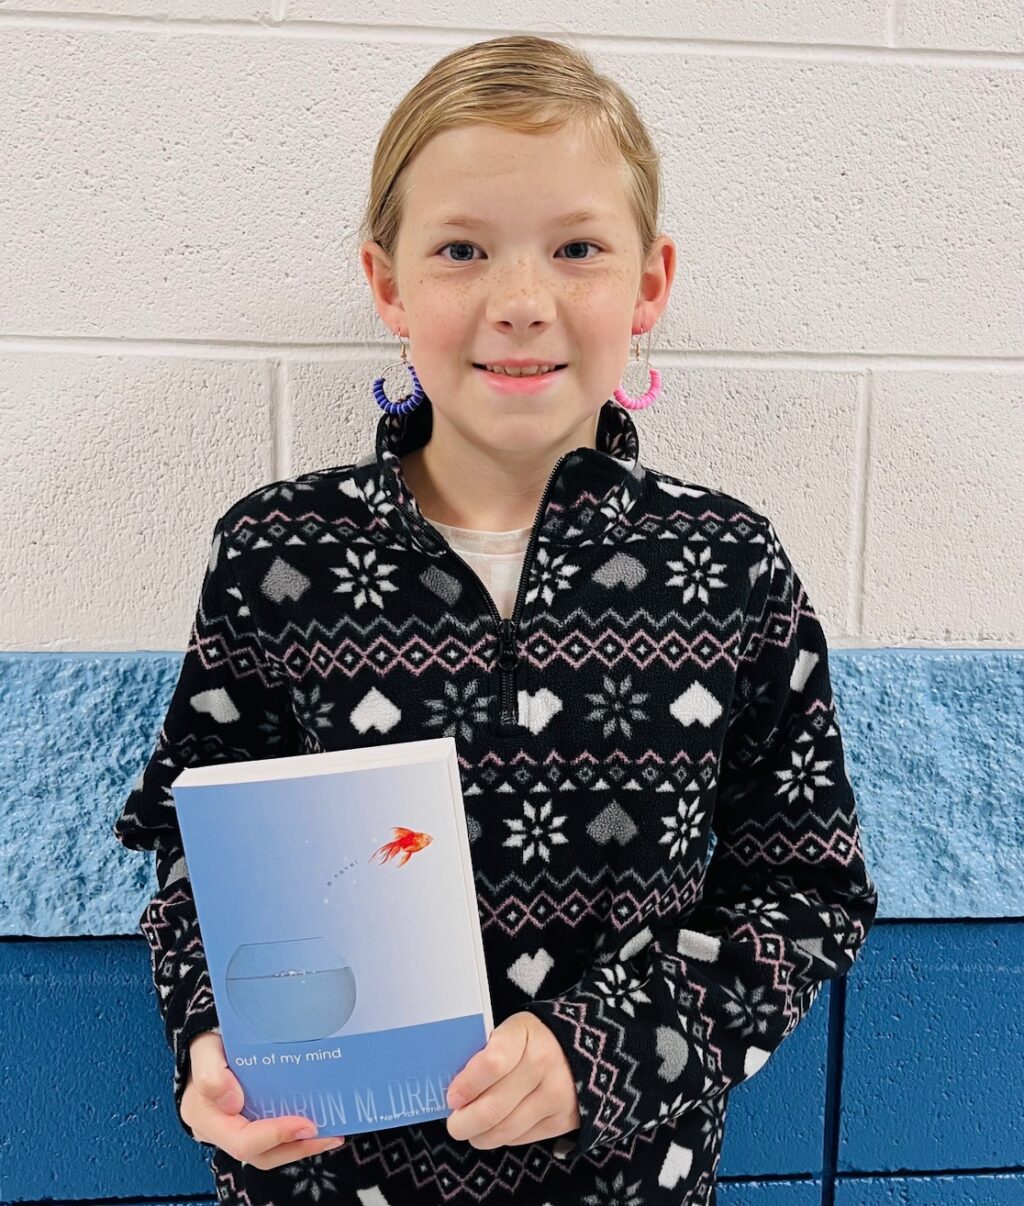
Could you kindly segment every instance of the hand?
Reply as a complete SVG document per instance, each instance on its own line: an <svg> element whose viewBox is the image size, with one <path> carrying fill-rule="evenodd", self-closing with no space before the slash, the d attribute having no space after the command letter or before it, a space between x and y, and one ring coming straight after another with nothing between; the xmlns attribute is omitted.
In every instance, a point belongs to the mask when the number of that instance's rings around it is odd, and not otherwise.
<svg viewBox="0 0 1024 1206"><path fill-rule="evenodd" d="M466 1102L447 1118L447 1130L454 1139L468 1140L473 1147L485 1150L504 1145L519 1145L556 1137L581 1126L573 1074L562 1047L551 1030L533 1014L525 1011L513 1014L493 1030L484 1049L476 1053L448 1086L448 1106L456 1105L453 1099L457 1093Z"/></svg>
<svg viewBox="0 0 1024 1206"><path fill-rule="evenodd" d="M242 1087L228 1066L220 1033L207 1031L193 1037L190 1043L190 1070L180 1108L181 1118L191 1129L197 1141L212 1144L238 1160L266 1171L338 1147L338 1137L295 1140L296 1132L316 1124L301 1115L286 1116L250 1121L240 1114L245 1101Z"/></svg>

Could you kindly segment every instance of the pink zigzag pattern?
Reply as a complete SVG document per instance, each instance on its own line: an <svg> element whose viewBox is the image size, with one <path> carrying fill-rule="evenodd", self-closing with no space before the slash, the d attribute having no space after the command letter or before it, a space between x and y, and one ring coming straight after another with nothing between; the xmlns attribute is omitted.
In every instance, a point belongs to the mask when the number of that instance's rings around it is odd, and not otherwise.
<svg viewBox="0 0 1024 1206"><path fill-rule="evenodd" d="M409 1172L417 1190L436 1190L444 1200L468 1193L479 1201L484 1201L497 1181L505 1189L516 1193L528 1179L539 1183L552 1171L568 1171L571 1164L553 1158L547 1140L519 1146L508 1146L486 1154L498 1157L496 1166L483 1157L476 1157L468 1168L461 1168L452 1160L433 1165L428 1147L414 1148L405 1135L379 1131L373 1136L377 1147L370 1149L370 1136L355 1136L351 1151L353 1162L368 1169L378 1162L388 1174L397 1169ZM579 1157L600 1168L611 1159L621 1160L623 1151L588 1154ZM431 1169L425 1176L421 1170L425 1163ZM410 1135L419 1128L406 1128ZM639 1141L650 1143L650 1139L644 1137Z"/></svg>
<svg viewBox="0 0 1024 1206"><path fill-rule="evenodd" d="M657 639L642 628L624 635L606 627L599 635L589 636L578 629L562 639L552 638L541 621L530 634L524 652L527 662L536 669L544 669L560 658L577 670L593 657L609 669L627 658L638 668L645 668L657 660L675 671L692 661L702 669L708 669L724 658L732 665L735 660L729 656L729 646L735 644L735 634L724 642L705 630L688 640L673 631ZM537 646L547 643L551 651L547 656L537 653ZM646 647L650 654L645 656L642 650Z"/></svg>

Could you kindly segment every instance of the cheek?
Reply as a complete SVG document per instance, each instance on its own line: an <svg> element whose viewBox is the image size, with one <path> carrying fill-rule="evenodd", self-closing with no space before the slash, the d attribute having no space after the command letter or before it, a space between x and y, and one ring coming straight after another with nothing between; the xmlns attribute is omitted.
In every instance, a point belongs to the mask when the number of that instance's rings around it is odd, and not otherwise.
<svg viewBox="0 0 1024 1206"><path fill-rule="evenodd" d="M471 286L454 281L437 282L428 277L417 282L414 304L407 304L413 326L417 333L420 359L432 361L442 370L451 368L453 359L463 355L468 360L474 340L472 315L475 303Z"/></svg>

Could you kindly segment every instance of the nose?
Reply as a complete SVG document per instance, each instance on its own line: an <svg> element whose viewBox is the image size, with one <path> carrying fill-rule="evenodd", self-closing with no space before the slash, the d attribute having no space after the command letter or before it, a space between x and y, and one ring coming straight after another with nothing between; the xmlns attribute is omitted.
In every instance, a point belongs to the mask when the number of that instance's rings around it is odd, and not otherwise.
<svg viewBox="0 0 1024 1206"><path fill-rule="evenodd" d="M521 263L500 281L495 281L488 300L487 315L490 322L516 333L529 331L532 327L541 328L553 321L556 311L555 302L552 291L540 273Z"/></svg>

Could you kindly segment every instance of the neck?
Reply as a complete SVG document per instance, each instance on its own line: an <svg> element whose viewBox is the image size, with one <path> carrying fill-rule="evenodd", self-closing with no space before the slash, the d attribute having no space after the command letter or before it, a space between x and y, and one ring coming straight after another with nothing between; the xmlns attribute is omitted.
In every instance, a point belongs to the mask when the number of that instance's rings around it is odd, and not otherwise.
<svg viewBox="0 0 1024 1206"><path fill-rule="evenodd" d="M516 453L477 444L465 437L434 408L431 439L424 445L401 458L403 476L423 515L444 524L470 529L496 532L532 527L546 485L554 465L563 454L581 446L595 447L599 413L590 417L555 445Z"/></svg>

